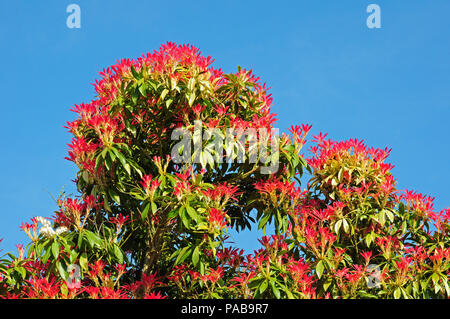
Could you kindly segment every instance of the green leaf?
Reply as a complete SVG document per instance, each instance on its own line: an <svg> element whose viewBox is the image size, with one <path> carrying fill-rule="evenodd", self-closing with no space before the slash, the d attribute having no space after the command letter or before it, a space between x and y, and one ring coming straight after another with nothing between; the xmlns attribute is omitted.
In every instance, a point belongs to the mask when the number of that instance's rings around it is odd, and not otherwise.
<svg viewBox="0 0 450 319"><path fill-rule="evenodd" d="M259 293L262 294L264 293L268 286L268 282L269 281L265 280L260 284L259 289Z"/></svg>
<svg viewBox="0 0 450 319"><path fill-rule="evenodd" d="M104 164L105 162L105 166L107 170L110 170L112 162L110 157L108 155L105 159Z"/></svg>
<svg viewBox="0 0 450 319"><path fill-rule="evenodd" d="M146 81L152 86L153 90L157 90L157 85L154 81L148 80Z"/></svg>
<svg viewBox="0 0 450 319"><path fill-rule="evenodd" d="M145 83L143 83L139 86L139 90L142 96L145 97L146 97L146 91L147 87Z"/></svg>
<svg viewBox="0 0 450 319"><path fill-rule="evenodd" d="M269 219L271 216L271 214L270 213L266 213L260 220L258 224L258 229L260 229L264 227L267 223Z"/></svg>
<svg viewBox="0 0 450 319"><path fill-rule="evenodd" d="M88 260L87 255L88 254L84 253L80 256L79 260L80 266L82 269L83 270L87 271L88 269Z"/></svg>
<svg viewBox="0 0 450 319"><path fill-rule="evenodd" d="M401 290L400 288L396 288L396 290L394 292L394 297L395 299L399 299L401 295Z"/></svg>
<svg viewBox="0 0 450 319"><path fill-rule="evenodd" d="M168 217L168 220L170 220L178 216L178 210L171 210L173 211L169 212L167 219Z"/></svg>
<svg viewBox="0 0 450 319"><path fill-rule="evenodd" d="M187 212L191 218L197 222L198 222L199 218L198 215L194 209L188 205L186 207Z"/></svg>
<svg viewBox="0 0 450 319"><path fill-rule="evenodd" d="M370 233L366 235L365 238L366 246L369 247L370 247L372 240L372 234Z"/></svg>
<svg viewBox="0 0 450 319"><path fill-rule="evenodd" d="M156 214L157 210L157 205L152 201L151 203L152 213L155 214Z"/></svg>
<svg viewBox="0 0 450 319"><path fill-rule="evenodd" d="M85 234L86 239L87 239L89 244L92 248L95 246L101 246L101 238L97 235L93 233L90 231L86 231Z"/></svg>
<svg viewBox="0 0 450 319"><path fill-rule="evenodd" d="M52 244L51 248L53 256L56 258L54 259L58 259L59 255L60 249L59 243L56 241L55 240Z"/></svg>
<svg viewBox="0 0 450 319"><path fill-rule="evenodd" d="M138 80L141 78L140 74L138 73L133 65L131 65L131 71L134 78Z"/></svg>
<svg viewBox="0 0 450 319"><path fill-rule="evenodd" d="M433 273L433 275L431 277L432 280L435 285L439 282L439 274L437 273Z"/></svg>
<svg viewBox="0 0 450 319"><path fill-rule="evenodd" d="M78 233L77 244L78 247L81 248L82 248L83 240L83 235L84 237L83 233Z"/></svg>
<svg viewBox="0 0 450 319"><path fill-rule="evenodd" d="M115 148L112 147L110 151L109 149L108 154L112 161L115 161L116 157L115 152L111 150Z"/></svg>
<svg viewBox="0 0 450 319"><path fill-rule="evenodd" d="M86 171L82 171L81 174L82 179L86 182L84 183L88 183L89 181L89 173Z"/></svg>
<svg viewBox="0 0 450 319"><path fill-rule="evenodd" d="M196 95L193 91L190 95L188 103L190 107L191 106L192 107L194 103L196 96Z"/></svg>
<svg viewBox="0 0 450 319"><path fill-rule="evenodd" d="M262 282L262 281L266 280L264 278L256 277L257 278L252 278L248 283L248 287L251 289L257 289L257 291L259 291L259 287Z"/></svg>
<svg viewBox="0 0 450 319"><path fill-rule="evenodd" d="M332 278L330 277L328 277L324 283L323 286L324 291L328 291L327 290L332 283Z"/></svg>
<svg viewBox="0 0 450 319"><path fill-rule="evenodd" d="M323 273L324 269L323 261L321 259L317 264L315 269L316 271L316 273L319 279L320 279Z"/></svg>
<svg viewBox="0 0 450 319"><path fill-rule="evenodd" d="M337 221L336 221L334 226L334 230L337 235L338 233L342 223L342 219L341 219Z"/></svg>
<svg viewBox="0 0 450 319"><path fill-rule="evenodd" d="M380 223L383 227L386 221L386 216L385 211L381 210L383 211L379 212L377 216L378 218L379 223Z"/></svg>
<svg viewBox="0 0 450 319"><path fill-rule="evenodd" d="M117 150L113 148L113 150L117 157L121 163L123 167L124 167L128 174L129 175L131 175L131 171L130 166L127 162L127 161L122 153Z"/></svg>
<svg viewBox="0 0 450 319"><path fill-rule="evenodd" d="M389 210L384 210L384 211L386 214L388 218L391 222L394 222L394 214Z"/></svg>
<svg viewBox="0 0 450 319"><path fill-rule="evenodd" d="M189 229L190 227L190 223L186 215L186 210L184 206L178 210L178 212L179 216L184 226Z"/></svg>
<svg viewBox="0 0 450 319"><path fill-rule="evenodd" d="M114 201L115 202L120 205L120 198L119 194L112 189L110 187L108 190L109 197L110 196Z"/></svg>
<svg viewBox="0 0 450 319"><path fill-rule="evenodd" d="M200 268L199 266L200 270L200 274L203 275L205 274L205 265L204 263L200 261Z"/></svg>
<svg viewBox="0 0 450 319"><path fill-rule="evenodd" d="M44 264L47 263L47 262L49 258L52 253L52 251L51 247L48 247L47 246L46 251L42 259L42 260Z"/></svg>
<svg viewBox="0 0 450 319"><path fill-rule="evenodd" d="M434 291L436 295L441 289L441 286L438 284L436 284L434 288Z"/></svg>
<svg viewBox="0 0 450 319"><path fill-rule="evenodd" d="M272 291L277 299L280 299L280 292L278 288L276 286L274 282L275 281L270 281L271 286L272 290Z"/></svg>
<svg viewBox="0 0 450 319"><path fill-rule="evenodd" d="M349 225L346 219L343 219L342 222L345 233L348 233L349 231Z"/></svg>
<svg viewBox="0 0 450 319"><path fill-rule="evenodd" d="M69 250L70 256L70 263L75 263L73 262L77 259L78 255L78 252L75 250L71 250L70 252ZM66 249L67 252L67 249L70 249L70 247L65 247Z"/></svg>
<svg viewBox="0 0 450 319"><path fill-rule="evenodd" d="M402 234L405 234L407 230L408 225L406 219L404 222L403 220L402 227Z"/></svg>
<svg viewBox="0 0 450 319"><path fill-rule="evenodd" d="M135 90L133 93L132 95L131 93L131 101L133 101L133 104L137 105L136 104L139 98L139 90Z"/></svg>
<svg viewBox="0 0 450 319"><path fill-rule="evenodd" d="M443 278L444 286L448 297L450 297L450 287L449 287L447 278Z"/></svg>
<svg viewBox="0 0 450 319"><path fill-rule="evenodd" d="M114 255L116 258L118 263L121 264L123 263L123 254L121 250L118 245L113 245L113 249Z"/></svg>
<svg viewBox="0 0 450 319"><path fill-rule="evenodd" d="M18 267L14 269L21 275L22 279L25 279L26 277L26 269L23 267Z"/></svg>
<svg viewBox="0 0 450 319"><path fill-rule="evenodd" d="M65 280L67 279L67 274L65 269L64 268L63 264L59 261L57 261L56 265L58 270L61 277Z"/></svg>
<svg viewBox="0 0 450 319"><path fill-rule="evenodd" d="M150 207L150 203L147 203L144 208L142 212L141 211L141 216L143 220L145 220L148 214Z"/></svg>
<svg viewBox="0 0 450 319"><path fill-rule="evenodd" d="M182 248L175 262L175 265L177 265L181 263L186 259L189 254L191 250L191 247L189 246L185 246L187 247Z"/></svg>
<svg viewBox="0 0 450 319"><path fill-rule="evenodd" d="M406 289L401 288L401 291L404 299L409 299L409 297L406 291L404 290Z"/></svg>
<svg viewBox="0 0 450 319"><path fill-rule="evenodd" d="M163 101L166 96L169 92L169 91L168 89L164 89L161 94L160 96L160 100Z"/></svg>
<svg viewBox="0 0 450 319"><path fill-rule="evenodd" d="M289 300L290 299L295 299L294 295L292 293L288 287L285 287L285 290L284 290Z"/></svg>
<svg viewBox="0 0 450 319"><path fill-rule="evenodd" d="M199 257L200 251L199 253L199 248L197 245L194 250L192 256L192 261L194 266L198 266L197 265L199 261Z"/></svg>

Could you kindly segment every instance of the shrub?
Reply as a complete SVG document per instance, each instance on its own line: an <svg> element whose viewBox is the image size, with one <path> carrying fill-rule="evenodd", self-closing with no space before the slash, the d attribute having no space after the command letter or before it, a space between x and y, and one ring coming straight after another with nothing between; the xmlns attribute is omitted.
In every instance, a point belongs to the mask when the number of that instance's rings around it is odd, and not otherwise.
<svg viewBox="0 0 450 319"><path fill-rule="evenodd" d="M0 296L4 298L448 298L450 294L448 283L449 267L449 208L437 213L433 207L433 199L414 192L398 190L387 159L390 150L369 148L358 140L339 142L330 140L322 133L314 137L308 158L301 154L311 125L292 126L289 134L277 135L274 129L275 115L271 111L272 98L266 87L252 72L241 68L235 73L226 73L211 67L212 59L201 55L196 47L167 43L158 50L134 60L124 59L100 73L101 79L94 82L97 98L86 104L75 105L76 119L66 124L73 137L67 158L78 166L76 185L80 195L73 197L62 196L58 201L59 208L51 218L36 217L21 226L31 239L27 247L18 246L18 255L6 254L0 262ZM228 242L228 230L247 231L254 225L265 230L268 224L273 224L274 234L260 239L262 248L248 255ZM310 178L305 188L300 189L302 178Z"/></svg>

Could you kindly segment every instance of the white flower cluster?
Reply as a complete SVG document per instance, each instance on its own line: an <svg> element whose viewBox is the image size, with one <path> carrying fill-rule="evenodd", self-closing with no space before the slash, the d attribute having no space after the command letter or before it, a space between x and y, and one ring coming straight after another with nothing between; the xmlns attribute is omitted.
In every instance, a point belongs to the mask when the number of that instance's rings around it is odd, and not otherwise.
<svg viewBox="0 0 450 319"><path fill-rule="evenodd" d="M36 220L44 226L39 230L39 234L41 234L48 238L52 238L56 235L60 235L68 231L67 227L63 226L59 227L55 230L51 227L51 225L50 221L40 216L36 217Z"/></svg>

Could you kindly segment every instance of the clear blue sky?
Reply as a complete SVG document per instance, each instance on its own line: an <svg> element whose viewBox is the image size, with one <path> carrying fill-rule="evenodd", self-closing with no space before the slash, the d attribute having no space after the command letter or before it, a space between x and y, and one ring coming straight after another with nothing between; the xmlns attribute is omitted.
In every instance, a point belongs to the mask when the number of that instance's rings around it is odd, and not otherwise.
<svg viewBox="0 0 450 319"><path fill-rule="evenodd" d="M20 223L35 215L51 216L56 206L49 193L56 195L64 187L69 192L75 191L72 181L76 171L75 166L64 158L71 137L62 126L75 115L68 110L73 104L90 101L94 95L92 83L100 70L125 57L134 58L155 49L167 41L193 44L216 59L214 66L235 72L237 64L251 69L273 88L274 112L278 114L278 127L285 131L291 124L313 123L313 135L324 130L333 139L362 138L371 146L394 148L390 160L395 166L394 173L400 188L411 188L437 197L435 207L439 209L450 205L449 183L450 177L449 161L450 73L450 0L399 0L281 1L116 1L72 0L43 1L8 0L0 3L0 35L1 133L0 236L4 241L0 246L5 251L15 250L16 242L26 243L26 237L19 229ZM66 8L71 2L81 6L81 29L69 29L66 25ZM366 25L366 8L371 2L381 6L381 29L369 29ZM238 236L246 249L256 248L254 236Z"/></svg>

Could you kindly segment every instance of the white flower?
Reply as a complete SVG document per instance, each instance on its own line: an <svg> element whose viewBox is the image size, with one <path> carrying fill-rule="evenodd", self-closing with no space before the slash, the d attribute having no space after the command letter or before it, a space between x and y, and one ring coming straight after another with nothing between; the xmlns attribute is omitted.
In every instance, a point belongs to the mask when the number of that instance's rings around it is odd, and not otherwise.
<svg viewBox="0 0 450 319"><path fill-rule="evenodd" d="M36 220L39 222L45 227L51 227L50 221L44 218L45 217L38 216L37 215Z"/></svg>
<svg viewBox="0 0 450 319"><path fill-rule="evenodd" d="M40 229L39 233L44 235L45 237L50 238L54 236L55 235L55 231L49 226L44 226Z"/></svg>
<svg viewBox="0 0 450 319"><path fill-rule="evenodd" d="M63 226L59 227L58 227L55 232L57 234L55 235L60 235L66 232L68 232L68 231L67 227Z"/></svg>
<svg viewBox="0 0 450 319"><path fill-rule="evenodd" d="M69 231L67 227L64 226L58 227L55 231L52 227L50 221L41 216L37 216L36 219L39 222L44 226L39 230L39 234L41 234L48 238L52 238L56 235L60 235L64 233Z"/></svg>

